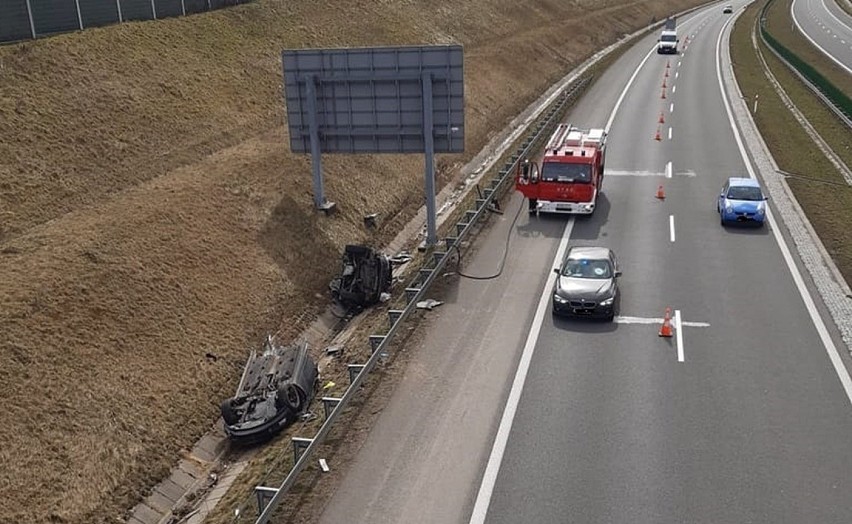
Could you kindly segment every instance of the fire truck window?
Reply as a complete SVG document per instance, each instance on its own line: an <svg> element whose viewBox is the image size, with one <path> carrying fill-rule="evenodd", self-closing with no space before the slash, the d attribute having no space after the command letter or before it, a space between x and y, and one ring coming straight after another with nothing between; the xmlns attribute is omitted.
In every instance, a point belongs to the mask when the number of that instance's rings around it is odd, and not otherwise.
<svg viewBox="0 0 852 524"><path fill-rule="evenodd" d="M543 165L541 180L548 182L591 182L591 164L577 164L553 162L548 162Z"/></svg>

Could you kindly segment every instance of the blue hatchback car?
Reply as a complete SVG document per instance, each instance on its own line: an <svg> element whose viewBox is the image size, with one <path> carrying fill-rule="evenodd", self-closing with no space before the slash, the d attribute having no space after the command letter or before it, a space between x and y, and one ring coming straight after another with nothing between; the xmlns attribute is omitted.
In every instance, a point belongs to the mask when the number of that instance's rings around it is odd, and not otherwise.
<svg viewBox="0 0 852 524"><path fill-rule="evenodd" d="M720 215L720 222L723 226L730 223L753 224L761 227L764 223L766 214L766 198L757 180L749 178L739 178L731 177L724 185L718 198L716 208Z"/></svg>

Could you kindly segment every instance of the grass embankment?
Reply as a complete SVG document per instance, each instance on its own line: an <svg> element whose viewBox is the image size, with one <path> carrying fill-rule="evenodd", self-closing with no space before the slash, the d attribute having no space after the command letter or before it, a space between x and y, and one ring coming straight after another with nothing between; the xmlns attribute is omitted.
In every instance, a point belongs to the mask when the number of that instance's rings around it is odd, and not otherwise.
<svg viewBox="0 0 852 524"><path fill-rule="evenodd" d="M759 96L758 112L753 117L780 169L785 171L844 185L846 181L814 144L783 103L764 74L763 69L752 43L752 34L758 14L763 5L761 0L751 5L736 23L731 39L731 52L737 81L747 101ZM798 179L789 179L788 184L829 253L848 282L852 282L852 236L848 227L852 222L852 188ZM769 67L795 104L823 137L844 160L849 159L852 142L852 132L836 122L836 118L821 103L763 44L758 37L758 45ZM777 39L783 31L780 27L790 28L789 2L776 2L770 13L770 30ZM795 53L805 56L804 44L787 40L786 44Z"/></svg>

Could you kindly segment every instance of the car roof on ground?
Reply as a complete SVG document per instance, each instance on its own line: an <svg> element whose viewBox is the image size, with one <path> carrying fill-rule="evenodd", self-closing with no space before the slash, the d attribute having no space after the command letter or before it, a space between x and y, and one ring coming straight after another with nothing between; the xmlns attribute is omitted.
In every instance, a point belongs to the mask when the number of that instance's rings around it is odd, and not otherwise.
<svg viewBox="0 0 852 524"><path fill-rule="evenodd" d="M605 259L609 257L610 249L603 247L594 247L577 246L570 248L567 259Z"/></svg>
<svg viewBox="0 0 852 524"><path fill-rule="evenodd" d="M758 181L754 179L749 178L745 178L731 177L729 180L729 186L737 186L760 187Z"/></svg>

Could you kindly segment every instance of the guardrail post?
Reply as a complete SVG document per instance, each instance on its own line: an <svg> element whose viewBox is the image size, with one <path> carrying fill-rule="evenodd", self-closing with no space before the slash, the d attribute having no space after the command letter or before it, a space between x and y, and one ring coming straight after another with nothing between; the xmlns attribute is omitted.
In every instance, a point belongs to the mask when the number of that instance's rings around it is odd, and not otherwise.
<svg viewBox="0 0 852 524"><path fill-rule="evenodd" d="M260 486L256 486L254 490L256 496L258 507L258 514L261 514L273 497L278 493L279 489L270 487Z"/></svg>
<svg viewBox="0 0 852 524"><path fill-rule="evenodd" d="M330 397L322 397L321 399L323 403L324 409L325 419L327 420L335 407L341 402L342 398Z"/></svg>
<svg viewBox="0 0 852 524"><path fill-rule="evenodd" d="M389 310L388 312L390 328L391 328L398 322L402 315L404 311L402 310Z"/></svg>
<svg viewBox="0 0 852 524"><path fill-rule="evenodd" d="M350 364L347 366L349 377L350 385L355 381L357 377L364 368L365 366L361 364Z"/></svg>
<svg viewBox="0 0 852 524"><path fill-rule="evenodd" d="M442 259L446 256L447 252L439 252L437 251L433 253L433 257L436 265L440 263Z"/></svg>
<svg viewBox="0 0 852 524"><path fill-rule="evenodd" d="M382 335L370 335L369 340L371 348L371 352L375 352L384 340L385 340L386 336Z"/></svg>
<svg viewBox="0 0 852 524"><path fill-rule="evenodd" d="M294 463L298 461L301 455L302 451L308 447L313 441L313 439L298 437L292 437L291 440L292 440L294 455Z"/></svg>
<svg viewBox="0 0 852 524"><path fill-rule="evenodd" d="M433 272L434 270L435 269L426 268L422 268L419 270L420 282L425 283Z"/></svg>
<svg viewBox="0 0 852 524"><path fill-rule="evenodd" d="M459 222L456 224L457 234L460 236L464 231L468 225L468 223Z"/></svg>
<svg viewBox="0 0 852 524"><path fill-rule="evenodd" d="M420 291L420 287L409 287L405 289L406 298L407 302L411 302L416 296Z"/></svg>
<svg viewBox="0 0 852 524"><path fill-rule="evenodd" d="M448 250L455 246L459 238L455 237L446 237L445 240L446 246Z"/></svg>

